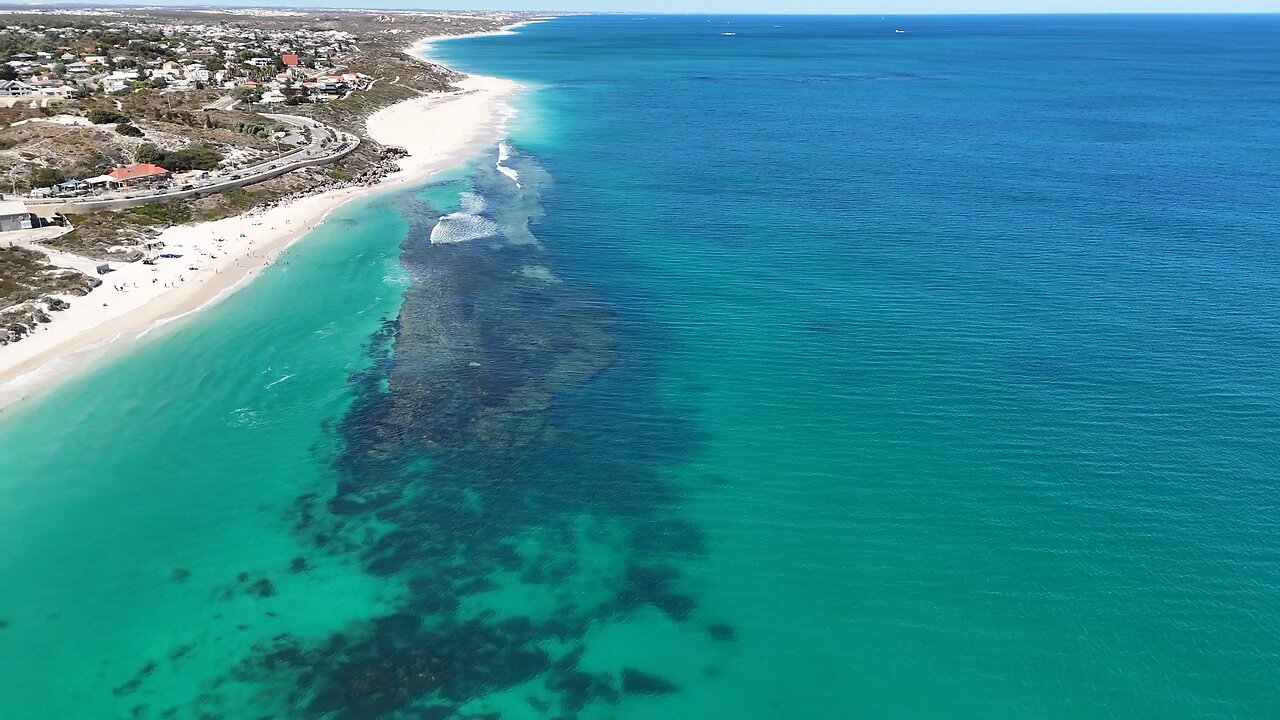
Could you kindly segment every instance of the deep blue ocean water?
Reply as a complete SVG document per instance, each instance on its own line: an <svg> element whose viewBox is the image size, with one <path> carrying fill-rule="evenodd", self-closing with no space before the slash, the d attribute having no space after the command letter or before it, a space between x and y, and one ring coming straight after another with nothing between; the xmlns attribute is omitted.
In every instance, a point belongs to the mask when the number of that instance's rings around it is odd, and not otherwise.
<svg viewBox="0 0 1280 720"><path fill-rule="evenodd" d="M447 179L344 211L251 288L0 424L0 454L12 459L0 487L0 588L0 699L14 717L96 717L499 718L1274 717L1280 714L1280 205L1280 16L792 17L597 16L561 18L504 35L438 43L431 53L450 66L524 82L503 160L521 184L496 171L497 150Z"/></svg>

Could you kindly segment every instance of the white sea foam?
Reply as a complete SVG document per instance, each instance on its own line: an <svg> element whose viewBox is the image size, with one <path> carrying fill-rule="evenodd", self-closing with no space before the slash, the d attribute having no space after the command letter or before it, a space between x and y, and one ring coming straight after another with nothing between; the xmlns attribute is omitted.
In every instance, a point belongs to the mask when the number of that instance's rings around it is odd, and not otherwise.
<svg viewBox="0 0 1280 720"><path fill-rule="evenodd" d="M521 187L519 175L517 171L503 164L511 155L511 147L509 143L504 140L499 143L498 148L498 160L496 164L496 169L501 173L508 177L515 183L517 187Z"/></svg>
<svg viewBox="0 0 1280 720"><path fill-rule="evenodd" d="M294 377L295 375L290 373L284 375L278 379L264 386L264 389L269 389Z"/></svg>
<svg viewBox="0 0 1280 720"><path fill-rule="evenodd" d="M479 215L487 209L487 204L481 195L474 193L462 193L459 211L442 216L432 230L429 241L434 244L457 243L498 235L498 226L493 222Z"/></svg>
<svg viewBox="0 0 1280 720"><path fill-rule="evenodd" d="M459 197L459 213L465 214L476 215L483 213L488 209L488 204L484 197L478 193L470 192L462 192Z"/></svg>

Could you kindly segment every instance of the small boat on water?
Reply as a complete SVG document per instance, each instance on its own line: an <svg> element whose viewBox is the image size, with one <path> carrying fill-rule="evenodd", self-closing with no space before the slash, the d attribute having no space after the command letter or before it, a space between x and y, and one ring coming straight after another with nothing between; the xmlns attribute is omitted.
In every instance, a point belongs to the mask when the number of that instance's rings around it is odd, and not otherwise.
<svg viewBox="0 0 1280 720"><path fill-rule="evenodd" d="M733 36L737 34L733 32L732 32L723 32L722 35L725 36Z"/></svg>
<svg viewBox="0 0 1280 720"><path fill-rule="evenodd" d="M897 33L906 33L906 30L902 29L895 29L894 32Z"/></svg>

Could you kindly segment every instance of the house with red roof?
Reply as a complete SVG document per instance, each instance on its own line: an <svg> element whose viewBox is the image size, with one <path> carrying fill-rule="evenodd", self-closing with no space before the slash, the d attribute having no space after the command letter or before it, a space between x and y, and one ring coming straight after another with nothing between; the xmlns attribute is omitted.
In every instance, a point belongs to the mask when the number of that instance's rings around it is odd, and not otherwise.
<svg viewBox="0 0 1280 720"><path fill-rule="evenodd" d="M290 53L281 55L281 60L284 66L288 68L298 67L299 63L299 58L297 54Z"/></svg>
<svg viewBox="0 0 1280 720"><path fill-rule="evenodd" d="M113 184L126 186L144 184L155 182L169 178L173 174L163 167L148 163L139 163L131 165L118 167L107 174L112 180Z"/></svg>

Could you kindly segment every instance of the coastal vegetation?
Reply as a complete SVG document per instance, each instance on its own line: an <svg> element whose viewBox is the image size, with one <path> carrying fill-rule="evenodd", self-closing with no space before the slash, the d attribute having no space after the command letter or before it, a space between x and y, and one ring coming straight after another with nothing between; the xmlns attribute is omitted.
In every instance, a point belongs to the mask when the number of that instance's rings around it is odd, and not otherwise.
<svg viewBox="0 0 1280 720"><path fill-rule="evenodd" d="M133 156L136 162L154 164L175 172L181 172L195 169L202 170L212 170L218 167L224 156L217 148L207 144L175 150L166 150L150 144L146 144L139 147Z"/></svg>
<svg viewBox="0 0 1280 720"><path fill-rule="evenodd" d="M49 313L64 310L70 305L58 296L85 296L102 281L74 270L58 268L48 262L48 256L40 252L20 247L0 247L0 347L25 337L38 324L51 322Z"/></svg>
<svg viewBox="0 0 1280 720"><path fill-rule="evenodd" d="M89 121L95 125L118 124L131 122L131 118L119 112L100 108L94 108L89 111L86 116Z"/></svg>

